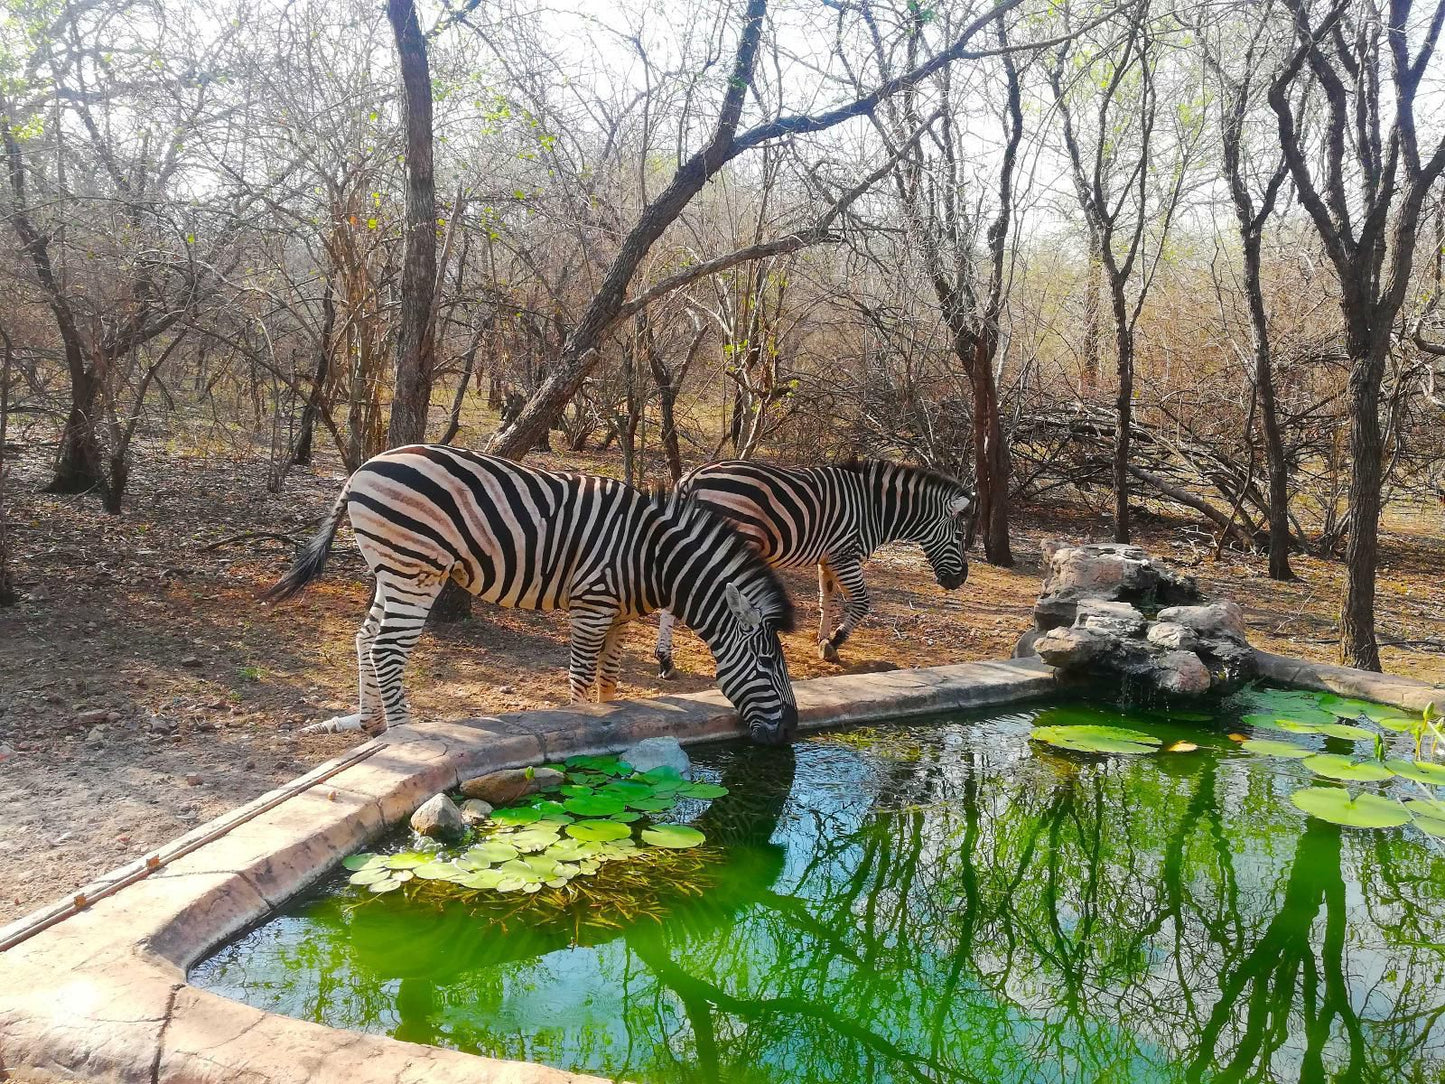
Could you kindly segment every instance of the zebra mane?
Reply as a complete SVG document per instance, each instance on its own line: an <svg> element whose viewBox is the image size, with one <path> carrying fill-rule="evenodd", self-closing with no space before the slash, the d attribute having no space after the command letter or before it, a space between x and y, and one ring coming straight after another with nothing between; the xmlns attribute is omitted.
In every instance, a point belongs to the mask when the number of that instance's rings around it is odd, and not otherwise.
<svg viewBox="0 0 1445 1084"><path fill-rule="evenodd" d="M972 492L961 480L937 470L931 468L887 460L871 459L862 459L853 456L834 464L838 468L865 476L880 468L891 468L945 488L958 488L972 496Z"/></svg>
<svg viewBox="0 0 1445 1084"><path fill-rule="evenodd" d="M678 496L673 489L650 484L644 492L649 500L669 525L681 528L690 528L704 535L703 543L727 558L738 557L759 597L752 599L780 632L792 632L795 626L795 612L790 596L776 572L766 564L748 542L724 517L688 498Z"/></svg>

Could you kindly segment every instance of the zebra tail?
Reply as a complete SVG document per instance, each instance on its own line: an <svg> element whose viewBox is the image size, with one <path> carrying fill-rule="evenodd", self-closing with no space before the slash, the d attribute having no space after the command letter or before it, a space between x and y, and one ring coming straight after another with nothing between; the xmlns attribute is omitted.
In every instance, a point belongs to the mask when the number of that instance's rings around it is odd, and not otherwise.
<svg viewBox="0 0 1445 1084"><path fill-rule="evenodd" d="M328 557L341 520L346 512L350 485L344 487L327 519L299 555L287 573L279 581L263 591L260 596L261 600L268 603L278 603L289 599L300 593L311 581L319 577Z"/></svg>

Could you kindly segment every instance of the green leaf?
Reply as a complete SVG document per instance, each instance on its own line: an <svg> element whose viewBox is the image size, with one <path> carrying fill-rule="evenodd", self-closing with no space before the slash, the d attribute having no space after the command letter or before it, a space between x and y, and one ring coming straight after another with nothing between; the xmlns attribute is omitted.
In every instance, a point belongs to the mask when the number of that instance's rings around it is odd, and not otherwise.
<svg viewBox="0 0 1445 1084"><path fill-rule="evenodd" d="M641 778L656 787L660 784L667 784L674 783L680 786L686 781L681 772L677 769L668 765L663 765L639 774Z"/></svg>
<svg viewBox="0 0 1445 1084"><path fill-rule="evenodd" d="M633 801L651 798L655 792L653 786L643 781L635 780L626 780L610 782L598 791L599 795L617 799L629 804Z"/></svg>
<svg viewBox="0 0 1445 1084"><path fill-rule="evenodd" d="M1334 754L1316 754L1302 760L1302 765L1315 774L1338 780L1366 782L1377 782L1391 777L1391 770L1377 761L1363 761L1357 762L1348 757Z"/></svg>
<svg viewBox="0 0 1445 1084"><path fill-rule="evenodd" d="M675 792L682 797L698 799L713 799L725 796L728 792L727 788L714 784L703 782L687 783Z"/></svg>
<svg viewBox="0 0 1445 1084"><path fill-rule="evenodd" d="M1030 735L1032 739L1057 747L1082 752L1109 754L1135 755L1155 752L1162 741L1153 735L1120 727L1097 725L1058 725L1036 727Z"/></svg>
<svg viewBox="0 0 1445 1084"><path fill-rule="evenodd" d="M569 784L559 787L561 794L571 797L582 797L594 795L595 791L593 787L579 784Z"/></svg>
<svg viewBox="0 0 1445 1084"><path fill-rule="evenodd" d="M1445 819L1440 819L1429 817L1416 816L1413 820L1414 825L1427 834L1436 837L1445 838Z"/></svg>
<svg viewBox="0 0 1445 1084"><path fill-rule="evenodd" d="M369 853L360 853L345 858L342 862L343 867L349 870L358 871L363 869L378 868L384 867L386 862L386 856Z"/></svg>
<svg viewBox="0 0 1445 1084"><path fill-rule="evenodd" d="M390 892L401 888L403 882L393 877L389 877L376 881L368 885L369 890L374 893L379 894Z"/></svg>
<svg viewBox="0 0 1445 1084"><path fill-rule="evenodd" d="M417 867L412 871L418 880L450 880L459 868L451 863L442 861L435 861Z"/></svg>
<svg viewBox="0 0 1445 1084"><path fill-rule="evenodd" d="M599 793L589 796L570 798L563 804L568 812L584 817L607 817L624 810L625 804L622 799L609 797Z"/></svg>
<svg viewBox="0 0 1445 1084"><path fill-rule="evenodd" d="M1362 740L1373 740L1376 736L1375 732L1353 724L1337 723L1332 723L1315 727L1318 733L1332 737L1355 741Z"/></svg>
<svg viewBox="0 0 1445 1084"><path fill-rule="evenodd" d="M370 885L382 880L390 880L390 871L383 867L375 867L359 870L352 874L348 880L350 884L358 886Z"/></svg>
<svg viewBox="0 0 1445 1084"><path fill-rule="evenodd" d="M671 797L656 797L644 799L635 799L626 803L630 808L644 812L660 812L668 810L676 804L676 800Z"/></svg>
<svg viewBox="0 0 1445 1084"><path fill-rule="evenodd" d="M1318 733L1323 726L1336 725L1331 722L1314 723L1285 718L1274 718L1267 716L1252 715L1244 717L1243 722L1253 726L1292 733Z"/></svg>
<svg viewBox="0 0 1445 1084"><path fill-rule="evenodd" d="M404 870L414 868L433 861L435 856L431 854L425 854L417 852L407 852L387 857L384 865L393 870Z"/></svg>
<svg viewBox="0 0 1445 1084"><path fill-rule="evenodd" d="M491 816L491 821L501 825L522 825L534 823L542 818L542 812L533 806L516 806L494 810Z"/></svg>
<svg viewBox="0 0 1445 1084"><path fill-rule="evenodd" d="M511 860L518 856L518 849L509 843L499 840L489 840L471 848L462 855L463 859L476 865L484 867Z"/></svg>
<svg viewBox="0 0 1445 1084"><path fill-rule="evenodd" d="M1415 798L1404 801L1404 805L1414 816L1445 820L1445 802L1438 799L1424 798Z"/></svg>
<svg viewBox="0 0 1445 1084"><path fill-rule="evenodd" d="M1344 826L1366 828L1382 828L1403 825L1411 819L1408 811L1397 802L1373 794L1362 793L1352 800L1345 789L1334 787L1309 787L1294 792L1291 796L1292 803L1301 810L1320 819Z"/></svg>
<svg viewBox="0 0 1445 1084"><path fill-rule="evenodd" d="M565 832L574 839L592 842L601 842L617 840L630 836L631 830L626 824L605 820L584 820L565 826Z"/></svg>
<svg viewBox="0 0 1445 1084"><path fill-rule="evenodd" d="M1342 697L1334 694L1325 694L1319 697L1320 707L1333 713L1337 716L1353 719L1363 715L1372 720L1377 721L1382 718L1395 718L1401 715L1400 708L1359 699Z"/></svg>
<svg viewBox="0 0 1445 1084"><path fill-rule="evenodd" d="M689 849L697 846L704 842L706 836L702 832L689 826L673 824L663 824L644 829L640 835L643 841L654 846L670 849Z"/></svg>
<svg viewBox="0 0 1445 1084"><path fill-rule="evenodd" d="M1384 762L1384 766L1398 776L1431 785L1445 786L1445 764L1397 759L1389 759Z"/></svg>
<svg viewBox="0 0 1445 1084"><path fill-rule="evenodd" d="M1241 748L1248 752L1261 755L1296 759L1314 756L1316 751L1290 742L1262 739L1249 739L1242 743Z"/></svg>

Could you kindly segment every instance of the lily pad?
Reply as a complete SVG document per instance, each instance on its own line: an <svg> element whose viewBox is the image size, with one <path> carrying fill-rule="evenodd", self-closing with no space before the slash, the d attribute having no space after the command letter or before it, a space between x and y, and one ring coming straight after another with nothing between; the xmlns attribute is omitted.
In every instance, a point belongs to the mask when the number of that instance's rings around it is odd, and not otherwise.
<svg viewBox="0 0 1445 1084"><path fill-rule="evenodd" d="M1305 734L1318 733L1323 726L1336 725L1331 722L1309 722L1288 718L1279 718L1268 716L1246 716L1242 721L1256 727L1295 733Z"/></svg>
<svg viewBox="0 0 1445 1084"><path fill-rule="evenodd" d="M1304 759L1301 763L1305 768L1318 775L1340 780L1364 782L1377 782L1390 778L1391 770L1377 761L1354 761L1349 757L1333 754L1316 754Z"/></svg>
<svg viewBox="0 0 1445 1084"><path fill-rule="evenodd" d="M1412 820L1415 826L1429 835L1445 839L1445 819L1417 816Z"/></svg>
<svg viewBox="0 0 1445 1084"><path fill-rule="evenodd" d="M641 819L643 814L639 812L629 811L624 811L618 813L609 815L605 819L621 823L632 823Z"/></svg>
<svg viewBox="0 0 1445 1084"><path fill-rule="evenodd" d="M626 777L633 773L633 766L615 756L597 756L582 755L569 758L565 762L565 768L595 772L609 776Z"/></svg>
<svg viewBox="0 0 1445 1084"><path fill-rule="evenodd" d="M1400 803L1374 794L1362 793L1352 799L1346 789L1334 787L1309 787L1294 792L1291 796L1292 803L1301 810L1320 819L1344 826L1367 828L1382 828L1403 825L1411 819L1409 813Z"/></svg>
<svg viewBox="0 0 1445 1084"><path fill-rule="evenodd" d="M1058 747L1083 752L1113 754L1135 755L1155 752L1162 741L1153 735L1120 727L1097 725L1058 725L1035 727L1030 738Z"/></svg>
<svg viewBox="0 0 1445 1084"><path fill-rule="evenodd" d="M687 781L678 769L669 765L662 765L639 774L640 778L657 788L674 784L680 786Z"/></svg>
<svg viewBox="0 0 1445 1084"><path fill-rule="evenodd" d="M1445 801L1427 798L1415 798L1404 801L1404 807L1417 817L1424 817L1441 820L1445 820Z"/></svg>
<svg viewBox="0 0 1445 1084"><path fill-rule="evenodd" d="M544 822L507 836L507 841L520 852L527 853L542 851L548 848L558 840L561 825L548 822Z"/></svg>
<svg viewBox="0 0 1445 1084"><path fill-rule="evenodd" d="M450 862L440 861L434 861L417 867L412 871L415 877L420 880L450 880L459 868Z"/></svg>
<svg viewBox="0 0 1445 1084"><path fill-rule="evenodd" d="M500 825L522 825L534 823L541 819L542 811L533 806L516 806L494 810L490 817L493 822Z"/></svg>
<svg viewBox="0 0 1445 1084"><path fill-rule="evenodd" d="M652 798L655 792L652 785L644 781L635 779L631 780L621 780L608 783L598 791L599 795L617 799L630 804L631 801Z"/></svg>
<svg viewBox="0 0 1445 1084"><path fill-rule="evenodd" d="M418 867L434 860L435 855L410 852L390 856L385 859L385 865L389 868L395 870L404 870Z"/></svg>
<svg viewBox="0 0 1445 1084"><path fill-rule="evenodd" d="M570 783L559 788L559 792L568 797L581 797L590 796L596 793L596 789L589 785Z"/></svg>
<svg viewBox="0 0 1445 1084"><path fill-rule="evenodd" d="M1373 740L1376 736L1375 732L1356 725L1345 723L1332 723L1318 726L1316 729L1318 733L1332 737L1354 741L1363 740Z"/></svg>
<svg viewBox="0 0 1445 1084"><path fill-rule="evenodd" d="M1382 728L1398 733L1409 732L1422 722L1418 717L1394 716L1376 718L1374 722Z"/></svg>
<svg viewBox="0 0 1445 1084"><path fill-rule="evenodd" d="M705 836L703 832L689 826L674 824L664 824L645 829L640 833L643 841L654 846L669 849L688 849L698 846L704 842Z"/></svg>
<svg viewBox="0 0 1445 1084"><path fill-rule="evenodd" d="M1248 752L1260 755L1296 759L1314 756L1316 751L1290 742L1265 739L1248 739L1242 743L1241 748Z"/></svg>
<svg viewBox="0 0 1445 1084"><path fill-rule="evenodd" d="M571 838L592 842L603 842L617 840L630 836L631 831L628 825L608 820L583 820L566 826L565 831Z"/></svg>
<svg viewBox="0 0 1445 1084"><path fill-rule="evenodd" d="M675 797L657 797L631 800L627 804L630 808L644 812L661 812L672 808L676 803Z"/></svg>
<svg viewBox="0 0 1445 1084"><path fill-rule="evenodd" d="M517 858L518 849L510 843L494 839L479 844L464 852L463 859L479 866L490 866Z"/></svg>
<svg viewBox="0 0 1445 1084"><path fill-rule="evenodd" d="M350 876L349 883L356 886L366 886L374 884L380 881L390 879L390 871L383 867L373 867L359 870Z"/></svg>
<svg viewBox="0 0 1445 1084"><path fill-rule="evenodd" d="M1342 697L1334 694L1324 694L1319 699L1320 708L1333 712L1336 716L1353 719L1363 715L1372 720L1378 720L1384 718L1396 718L1401 715L1400 708L1359 699Z"/></svg>
<svg viewBox="0 0 1445 1084"><path fill-rule="evenodd" d="M386 856L368 853L361 853L349 856L342 861L343 868L353 871L375 868L384 868L387 860Z"/></svg>
<svg viewBox="0 0 1445 1084"><path fill-rule="evenodd" d="M394 877L388 877L371 883L367 886L371 892L378 894L382 894L400 889L404 882Z"/></svg>
<svg viewBox="0 0 1445 1084"><path fill-rule="evenodd" d="M588 796L569 798L564 804L567 811L582 817L607 817L625 810L625 803L622 799L609 797L600 793Z"/></svg>
<svg viewBox="0 0 1445 1084"><path fill-rule="evenodd" d="M678 795L689 798L709 800L725 796L728 792L727 788L714 784L702 782L687 783L676 791Z"/></svg>
<svg viewBox="0 0 1445 1084"><path fill-rule="evenodd" d="M1445 786L1445 764L1397 759L1389 759L1384 762L1385 767L1392 771L1395 775L1427 784Z"/></svg>

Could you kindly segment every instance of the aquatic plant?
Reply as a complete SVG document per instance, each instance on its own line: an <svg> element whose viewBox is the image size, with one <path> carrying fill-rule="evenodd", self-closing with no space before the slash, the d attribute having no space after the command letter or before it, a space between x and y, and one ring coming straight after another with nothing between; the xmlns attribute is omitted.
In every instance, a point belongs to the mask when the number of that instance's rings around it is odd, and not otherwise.
<svg viewBox="0 0 1445 1084"><path fill-rule="evenodd" d="M675 768L661 767L641 773L615 756L584 756L571 757L562 767L564 781L554 789L563 801L544 791L492 812L489 822L476 831L474 841L435 852L413 851L390 855L362 853L348 857L342 864L353 873L349 883L378 895L396 891L409 884L451 891L537 894L546 889L564 889L575 877L596 875L606 863L652 858L658 855L697 848L705 841L705 834L695 827L672 823L642 823L646 817L670 812L683 799L707 801L726 796L727 788L712 783L687 781Z"/></svg>

